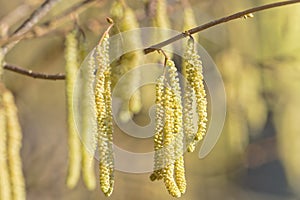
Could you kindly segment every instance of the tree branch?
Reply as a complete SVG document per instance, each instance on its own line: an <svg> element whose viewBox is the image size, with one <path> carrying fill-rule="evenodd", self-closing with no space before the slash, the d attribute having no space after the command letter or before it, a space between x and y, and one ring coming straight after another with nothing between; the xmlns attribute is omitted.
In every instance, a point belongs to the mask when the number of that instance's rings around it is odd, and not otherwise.
<svg viewBox="0 0 300 200"><path fill-rule="evenodd" d="M27 32L43 17L45 16L56 3L60 1L61 0L46 0L43 4L32 13L29 18L22 23L12 34L10 37L18 37L25 34ZM3 48L4 54L7 53L8 50L17 44L18 40L17 40L12 43L9 44Z"/></svg>
<svg viewBox="0 0 300 200"><path fill-rule="evenodd" d="M79 13L95 3L98 0L86 0L76 4L70 8L60 15L51 20L47 21L40 25L38 25L34 27L30 30L24 34L20 35L13 35L9 37L4 39L0 39L0 45L2 44L6 44L22 39L27 39L31 38L40 37L50 33L57 29L58 25L59 26L68 20L74 15Z"/></svg>
<svg viewBox="0 0 300 200"><path fill-rule="evenodd" d="M60 73L56 74L47 74L35 72L31 71L33 70L28 70L18 66L10 64L4 64L3 68L7 70L11 71L28 76L34 78L40 79L57 80L63 80L65 79L65 75Z"/></svg>
<svg viewBox="0 0 300 200"><path fill-rule="evenodd" d="M217 19L197 27L193 28L175 36L169 39L157 44L151 46L145 49L144 48L144 53L147 54L162 48L163 47L168 45L176 41L186 37L191 34L194 34L214 26L231 21L235 19L238 19L248 14L253 13L260 11L265 10L272 8L283 6L291 4L300 3L300 0L288 0L290 1L285 1L274 3L268 4L261 6L256 7L239 12L228 16Z"/></svg>
<svg viewBox="0 0 300 200"><path fill-rule="evenodd" d="M248 14L277 7L283 6L291 4L300 3L300 0L288 0L290 1L285 1L274 3L264 5L245 10L231 15L217 19L197 27L191 29L175 36L171 38L160 43L156 44L144 49L144 53L147 54L162 48L163 47L183 38L186 37L191 34L195 34L196 33L217 25L236 19L240 18ZM12 71L35 78L54 80L61 80L65 79L65 75L63 74L59 74L51 75L33 72L30 70L23 69L23 68L8 64L5 64L3 68ZM87 0L84 2L88 2L92 0Z"/></svg>

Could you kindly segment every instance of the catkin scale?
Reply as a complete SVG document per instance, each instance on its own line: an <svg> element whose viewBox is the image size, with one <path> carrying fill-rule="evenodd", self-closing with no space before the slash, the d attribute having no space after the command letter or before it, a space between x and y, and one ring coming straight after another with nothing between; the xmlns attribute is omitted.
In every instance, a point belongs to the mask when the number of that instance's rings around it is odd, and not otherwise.
<svg viewBox="0 0 300 200"><path fill-rule="evenodd" d="M81 163L81 143L79 137L76 132L74 121L75 121L74 116L73 104L72 100L73 96L75 80L76 80L76 75L78 68L78 51L77 53L78 42L76 36L77 32L72 30L66 37L65 45L66 49L65 52L66 68L65 66L66 74L66 88L67 108L68 120L67 118L68 132L68 141L69 151L68 155L69 159L68 169L67 182L66 180L67 186L71 189L75 187L80 177Z"/></svg>
<svg viewBox="0 0 300 200"><path fill-rule="evenodd" d="M14 98L12 94L9 90L5 90L3 94L3 104L5 109L6 117L6 125L8 137L7 138L8 159L8 163L10 175L11 187L12 195L12 199L17 200L23 200L26 198L25 189L25 183L22 170L22 163L20 155L20 151L22 144L22 135L21 130L18 119L17 113L17 109L15 105Z"/></svg>

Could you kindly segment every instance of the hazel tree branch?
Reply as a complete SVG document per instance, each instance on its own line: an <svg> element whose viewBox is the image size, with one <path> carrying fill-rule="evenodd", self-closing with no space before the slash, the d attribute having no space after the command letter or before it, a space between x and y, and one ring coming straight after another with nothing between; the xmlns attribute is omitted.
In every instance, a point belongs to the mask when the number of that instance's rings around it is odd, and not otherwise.
<svg viewBox="0 0 300 200"><path fill-rule="evenodd" d="M175 36L160 43L151 46L145 49L144 48L144 53L147 54L157 50L162 49L161 48L188 36L194 34L212 27L217 25L241 18L249 14L264 10L287 5L291 4L300 3L300 0L288 0L290 1L285 1L268 4L248 9L228 16L217 19L197 27L193 28Z"/></svg>
<svg viewBox="0 0 300 200"><path fill-rule="evenodd" d="M4 39L0 39L0 45L3 44L8 44L15 41L22 39L27 39L39 37L46 35L53 32L54 31L61 25L65 22L69 20L75 15L81 12L89 7L93 5L98 1L96 0L86 0L76 4L68 9L60 15L52 19L41 24L31 28L31 30L30 30L24 34L18 35L13 35L9 37Z"/></svg>
<svg viewBox="0 0 300 200"><path fill-rule="evenodd" d="M147 54L160 49L163 47L168 45L176 41L184 38L188 36L202 31L217 25L241 18L249 14L277 7L298 3L300 3L300 0L290 0L288 1L283 1L264 5L248 9L237 13L214 20L202 25L196 27L186 31L171 38L160 43L156 44L144 49L144 53ZM9 64L5 64L3 68L12 71L35 78L45 79L52 80L61 80L65 79L65 75L63 74L47 75L49 74L38 73L28 70ZM92 1L90 0L85 0L88 1Z"/></svg>
<svg viewBox="0 0 300 200"><path fill-rule="evenodd" d="M26 20L14 31L10 37L18 37L24 34L30 30L35 24L39 22L39 20L47 14L55 4L59 2L61 0L46 0L42 5L33 12L27 20ZM18 43L18 40L15 41L5 46L3 49L4 54L8 52L7 51Z"/></svg>
<svg viewBox="0 0 300 200"><path fill-rule="evenodd" d="M34 78L39 79L57 80L63 80L65 79L65 75L61 73L55 74L49 74L34 72L32 70L28 70L18 66L10 64L4 64L3 68L10 71L24 75Z"/></svg>

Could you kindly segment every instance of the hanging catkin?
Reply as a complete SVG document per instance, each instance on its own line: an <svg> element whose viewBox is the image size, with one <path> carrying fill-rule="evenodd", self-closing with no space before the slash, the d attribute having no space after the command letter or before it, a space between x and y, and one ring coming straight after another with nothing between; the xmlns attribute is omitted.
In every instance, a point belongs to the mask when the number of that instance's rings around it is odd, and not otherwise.
<svg viewBox="0 0 300 200"><path fill-rule="evenodd" d="M96 77L95 94L95 98L97 118L97 131L98 139L99 161L100 181L100 185L101 189L106 196L110 196L112 194L114 183L114 164L112 144L113 140L113 132L111 92L111 69L109 59L109 36L108 32L105 32L100 42L96 48L96 62L98 66L97 71Z"/></svg>
<svg viewBox="0 0 300 200"><path fill-rule="evenodd" d="M142 106L140 90L132 91L139 85L140 79L140 74L138 70L131 71L131 73L128 73L129 71L134 69L142 63L143 55L142 51L138 50L132 51L134 49L140 48L141 46L140 33L136 30L128 34L122 34L121 36L120 45L123 51L130 50L132 52L126 52L122 55L120 59L113 63L112 64L112 89L113 87L115 96L120 98L122 101L121 107L119 111L119 117L122 122L126 122L131 119L132 115L139 112ZM113 4L111 10L111 16L115 24L114 29L111 31L115 34L133 30L139 28L139 25L135 15L132 9L126 5L124 1L116 0ZM122 79L124 80L118 86L118 88L114 88L120 78L126 74L126 80Z"/></svg>
<svg viewBox="0 0 300 200"><path fill-rule="evenodd" d="M155 102L157 107L156 108L156 126L154 138L154 148L155 152L154 159L154 170L150 177L151 181L158 180L159 180L163 178L163 166L164 168L163 159L163 144L164 140L163 136L164 122L165 115L164 106L165 91L164 86L164 82L165 78L162 74L158 79L156 83L156 98Z"/></svg>
<svg viewBox="0 0 300 200"><path fill-rule="evenodd" d="M11 190L10 179L9 168L7 160L8 156L7 143L8 137L7 133L5 107L4 109L3 99L4 87L0 81L0 178L0 199L11 199ZM0 66L1 69L3 67L1 66Z"/></svg>
<svg viewBox="0 0 300 200"><path fill-rule="evenodd" d="M184 161L183 157L184 149L184 140L182 118L183 116L182 111L181 90L178 76L177 69L175 66L175 63L171 60L167 60L166 66L168 70L170 78L170 85L174 94L174 126L173 133L175 136L175 161L174 165L175 177L176 183L179 189L182 194L185 193L186 187L185 171L184 166Z"/></svg>
<svg viewBox="0 0 300 200"><path fill-rule="evenodd" d="M164 164L165 166L163 172L164 182L167 189L170 194L175 197L180 197L181 193L176 183L174 176L174 167L175 151L174 146L175 142L174 125L175 118L174 111L174 98L175 96L170 87L166 87L165 92L165 117L164 138Z"/></svg>
<svg viewBox="0 0 300 200"><path fill-rule="evenodd" d="M154 148L155 152L154 159L154 170L150 177L151 181L163 179L168 192L175 197L179 197L185 192L186 188L185 169L184 171L183 147L184 137L183 139L182 111L181 92L177 70L175 64L172 60L166 59L165 66L168 78L163 74L158 80L156 84L156 102L157 106L156 111L156 127L154 139Z"/></svg>
<svg viewBox="0 0 300 200"><path fill-rule="evenodd" d="M195 148L196 144L201 140L202 140L206 132L207 114L207 103L205 90L204 85L204 79L202 69L202 63L199 56L196 51L194 47L194 43L193 39L189 39L187 45L184 57L184 74L188 84L194 92L195 96L197 110L198 116L198 126L197 133L191 138L187 138L187 142L189 142L188 151L192 152ZM184 108L184 112L190 110L190 108ZM190 133L190 129L185 132Z"/></svg>
<svg viewBox="0 0 300 200"><path fill-rule="evenodd" d="M78 61L78 53L77 49L78 45L77 36L77 31L72 31L66 36L65 47L65 56L66 64L65 68L66 74L66 90L68 122L68 131L69 161L68 167L67 186L70 188L74 188L76 185L80 177L81 161L81 144L79 136L76 132L73 105L73 99L74 86L76 78L76 74L79 66Z"/></svg>
<svg viewBox="0 0 300 200"><path fill-rule="evenodd" d="M25 191L25 186L23 174L22 169L22 163L20 155L20 151L22 144L22 136L21 129L19 123L17 114L17 110L12 93L8 90L5 90L2 97L3 99L3 105L5 109L6 116L7 140L7 147L8 163L10 175L11 188L12 194L12 199L17 200L25 200L26 196Z"/></svg>
<svg viewBox="0 0 300 200"><path fill-rule="evenodd" d="M97 128L95 103L94 94L94 86L95 74L94 74L96 67L95 61L93 56L94 50L89 57L87 67L83 67L83 71L82 76L83 77L82 86L80 97L81 107L80 113L81 119L80 130L82 138L81 150L82 156L82 174L84 182L87 188L91 190L95 189L96 185L96 179L94 169L94 155L96 148L96 140L97 140L96 136ZM79 43L79 54L83 59L85 54L84 47L85 43Z"/></svg>

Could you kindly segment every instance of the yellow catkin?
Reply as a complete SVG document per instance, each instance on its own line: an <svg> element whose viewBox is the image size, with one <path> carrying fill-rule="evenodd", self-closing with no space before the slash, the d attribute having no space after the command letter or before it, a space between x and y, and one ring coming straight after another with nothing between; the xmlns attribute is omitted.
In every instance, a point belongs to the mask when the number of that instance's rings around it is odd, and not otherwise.
<svg viewBox="0 0 300 200"><path fill-rule="evenodd" d="M155 102L157 107L156 108L156 126L154 138L154 148L155 152L154 159L154 172L150 175L150 179L153 181L155 180L159 180L163 178L163 167L164 169L163 162L163 138L164 118L164 76L160 76L157 81L156 86L156 98Z"/></svg>
<svg viewBox="0 0 300 200"><path fill-rule="evenodd" d="M196 18L193 10L188 0L184 0L185 3L183 13L183 31L186 31L197 26L198 24L196 20ZM198 41L198 34L196 34L192 37L194 37L195 41Z"/></svg>
<svg viewBox="0 0 300 200"><path fill-rule="evenodd" d="M192 142L193 142L194 134L195 136L194 129L195 129L193 121L193 98L194 100L193 90L188 82L185 82L184 96L183 111L183 119L184 131L186 138L185 143L188 144ZM195 17L194 12L188 0L184 0L186 1L183 1L184 6L183 17L183 31L186 31L197 26L196 18ZM182 69L183 74L186 78L186 68L185 70L186 65L185 60L183 60ZM195 149L195 145L189 145L188 147L188 151L193 152ZM194 40L198 42L198 34L194 35L196 36L193 36Z"/></svg>
<svg viewBox="0 0 300 200"><path fill-rule="evenodd" d="M7 147L7 139L8 141L6 122L6 116L4 107L3 102L3 97L4 87L1 82L0 85L0 178L0 199L11 199L11 191L10 178L8 164L7 160L8 156Z"/></svg>
<svg viewBox="0 0 300 200"><path fill-rule="evenodd" d="M95 91L95 99L97 118L97 132L98 138L99 160L100 182L100 187L103 192L106 196L110 196L113 190L114 180L113 174L114 172L113 153L112 144L113 140L112 136L113 132L112 125L113 127L112 120L111 83L111 70L109 60L109 34L105 33L101 42L96 48L96 58L98 67L97 69Z"/></svg>
<svg viewBox="0 0 300 200"><path fill-rule="evenodd" d="M175 136L173 132L174 128L174 95L172 95L172 90L170 87L166 87L165 92L165 116L164 137L164 163L165 167L163 172L164 182L167 189L170 194L174 197L180 197L181 193L174 178L174 155L175 153L174 148Z"/></svg>
<svg viewBox="0 0 300 200"><path fill-rule="evenodd" d="M170 22L168 17L165 16L168 16L167 9L167 4L166 0L156 0L156 6L155 17L153 19L153 24L155 27L170 28Z"/></svg>
<svg viewBox="0 0 300 200"><path fill-rule="evenodd" d="M110 69L109 69L105 71L105 79L104 92L105 96L106 114L107 112L106 121L106 129L108 141L107 144L108 148L107 157L109 173L109 190L105 193L106 197L111 195L113 191L114 181L114 166L113 147L113 120L112 107L111 88L111 73Z"/></svg>
<svg viewBox="0 0 300 200"><path fill-rule="evenodd" d="M128 34L121 34L120 46L126 53L122 55L120 59L113 63L112 64L112 87L113 89L122 76L126 74L126 80L123 80L114 91L115 96L120 98L122 101L121 107L118 114L121 121L126 122L131 119L132 115L140 111L142 107L140 90L132 91L135 87L139 86L140 78L140 73L137 69L128 74L129 71L134 69L142 63L143 59L143 52L139 50L132 51L127 53L126 51L140 48L141 46L140 33L136 30ZM132 9L126 5L124 1L116 0L113 4L111 10L111 16L115 24L115 25L112 31L114 35L115 34L133 30L139 28L139 25L135 15Z"/></svg>
<svg viewBox="0 0 300 200"><path fill-rule="evenodd" d="M75 123L73 105L73 96L74 86L76 78L76 74L79 66L78 61L78 51L77 53L78 42L76 36L76 31L72 31L66 36L65 49L65 56L66 64L65 68L66 74L66 96L67 100L68 132L68 143L69 151L68 155L69 159L68 167L67 186L71 189L75 187L80 177L81 163L81 144L80 139L77 133L76 134Z"/></svg>
<svg viewBox="0 0 300 200"><path fill-rule="evenodd" d="M88 61L88 65L84 68L82 88L81 93L81 112L80 114L82 118L81 121L81 126L82 144L81 148L82 154L82 174L84 182L87 188L91 190L95 189L96 185L96 179L94 169L94 155L96 148L96 143L97 139L96 136L97 130L96 113L96 109L94 95L95 97L94 90L94 84L95 76L94 71L95 73L96 65L94 55L94 50L89 56Z"/></svg>
<svg viewBox="0 0 300 200"><path fill-rule="evenodd" d="M171 24L169 19L169 15L167 11L167 1L165 0L152 0L154 1L150 3L153 5L153 12L152 16L151 25L152 27L156 27L152 33L150 40L150 43L153 44L160 42L167 39L171 36L169 31L167 31L167 29L171 29ZM151 54L153 55L147 55L147 56L151 62L160 62L162 61L161 56L160 56L156 54ZM166 48L167 52L166 53L169 58L171 58L172 54L168 52L172 52L172 45L168 45Z"/></svg>
<svg viewBox="0 0 300 200"><path fill-rule="evenodd" d="M206 94L204 86L204 79L202 69L202 63L199 56L194 48L194 42L191 38L187 44L186 53L185 51L184 59L185 57L184 63L184 67L185 71L184 74L187 81L191 88L192 88L195 95L196 104L198 117L198 128L197 132L192 140L193 140L190 144L188 148L188 151L192 151L195 149L195 145L201 140L202 140L206 132L207 114L207 105Z"/></svg>
<svg viewBox="0 0 300 200"><path fill-rule="evenodd" d="M174 164L175 176L176 183L181 193L184 194L186 190L186 184L187 186L185 174L184 161L184 157L182 154L178 159L177 157Z"/></svg>
<svg viewBox="0 0 300 200"><path fill-rule="evenodd" d="M194 98L193 94L193 90L188 83L185 83L184 95L183 110L183 127L185 138L185 145L187 145L194 141L193 140L193 139L195 135L195 130L193 118L194 113L193 106L193 102ZM195 146L193 145L189 145L188 147L188 151L191 152L192 152L195 150Z"/></svg>
<svg viewBox="0 0 300 200"><path fill-rule="evenodd" d="M25 188L25 184L22 169L22 163L20 155L20 151L22 144L22 135L21 130L18 119L17 113L17 109L15 105L14 98L11 92L7 90L3 94L3 104L5 109L6 117L6 124L8 139L7 137L8 160L9 169L10 175L11 187L12 195L12 199L17 200L25 200L26 196Z"/></svg>
<svg viewBox="0 0 300 200"><path fill-rule="evenodd" d="M170 85L172 89L173 101L174 101L173 105L174 113L174 122L173 133L175 137L175 161L174 165L175 180L178 187L181 193L185 193L186 189L186 183L184 165L183 152L184 154L184 147L183 149L184 143L183 127L182 120L183 115L182 112L181 91L181 89L178 76L177 68L175 67L175 63L171 60L167 60L166 66L168 70L170 79Z"/></svg>

